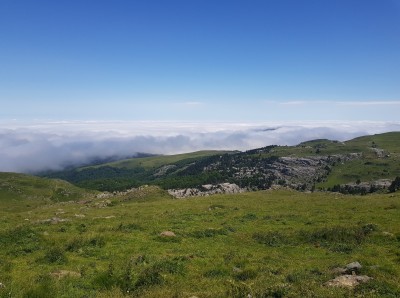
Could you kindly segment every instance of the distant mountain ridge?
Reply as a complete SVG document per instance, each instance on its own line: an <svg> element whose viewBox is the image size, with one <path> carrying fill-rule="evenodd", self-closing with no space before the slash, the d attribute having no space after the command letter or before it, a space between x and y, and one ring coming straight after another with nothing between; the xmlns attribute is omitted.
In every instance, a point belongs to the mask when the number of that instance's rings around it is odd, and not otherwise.
<svg viewBox="0 0 400 298"><path fill-rule="evenodd" d="M145 184L154 184L166 189L200 188L204 185L217 185L223 183L230 183L238 185L242 189L250 190L267 189L273 187L285 187L301 190L309 190L320 189L348 192L357 192L374 191L380 188L386 188L388 183L400 174L400 131L361 137L343 142L321 139L307 141L294 146L278 146L274 145L250 150L244 152L234 151L202 151L185 154L128 159L99 165L79 168L53 173L46 177L63 179L82 187L105 191L123 190Z"/></svg>

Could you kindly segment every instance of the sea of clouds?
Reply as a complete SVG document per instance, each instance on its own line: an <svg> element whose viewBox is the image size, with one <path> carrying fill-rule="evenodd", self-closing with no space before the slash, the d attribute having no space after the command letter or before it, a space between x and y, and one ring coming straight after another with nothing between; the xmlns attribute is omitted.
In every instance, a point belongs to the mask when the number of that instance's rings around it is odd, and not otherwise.
<svg viewBox="0 0 400 298"><path fill-rule="evenodd" d="M133 156L138 153L165 154L173 154L203 150L246 150L271 145L294 145L307 140L323 138L342 141L363 135L381 133L391 131L400 131L400 122L372 122L368 121L348 122L329 121L323 122L252 122L243 123L221 122L158 122L150 121L140 122L136 121L128 122L68 121L61 122L41 121L32 121L28 123L13 121L2 121L0 127L0 171L31 173L48 170L61 170L69 166L79 166L100 158L101 159L110 157L121 158Z"/></svg>

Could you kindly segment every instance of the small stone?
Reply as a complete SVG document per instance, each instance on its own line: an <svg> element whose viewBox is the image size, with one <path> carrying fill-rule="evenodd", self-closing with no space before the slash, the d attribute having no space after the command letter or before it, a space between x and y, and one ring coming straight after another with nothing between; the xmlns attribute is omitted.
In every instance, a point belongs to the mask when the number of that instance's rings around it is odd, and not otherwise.
<svg viewBox="0 0 400 298"><path fill-rule="evenodd" d="M5 285L4 284L0 282L0 289L3 288L5 288Z"/></svg>
<svg viewBox="0 0 400 298"><path fill-rule="evenodd" d="M360 271L362 267L360 263L358 262L353 262L346 265L346 271L350 273L354 272L358 272Z"/></svg>
<svg viewBox="0 0 400 298"><path fill-rule="evenodd" d="M70 277L81 277L81 274L78 272L66 270L57 270L59 271L52 272L51 275L52 276L59 279L69 276Z"/></svg>
<svg viewBox="0 0 400 298"><path fill-rule="evenodd" d="M387 237L393 238L396 236L392 233L384 231L383 233L382 231L382 235L386 236Z"/></svg>
<svg viewBox="0 0 400 298"><path fill-rule="evenodd" d="M243 270L237 267L233 267L233 271L238 273L243 271Z"/></svg>
<svg viewBox="0 0 400 298"><path fill-rule="evenodd" d="M160 233L160 236L165 237L176 237L176 234L174 232L170 231L164 231Z"/></svg>
<svg viewBox="0 0 400 298"><path fill-rule="evenodd" d="M347 271L346 269L339 267L335 267L337 268L334 268L330 271L334 274L337 275L341 275L346 273Z"/></svg>

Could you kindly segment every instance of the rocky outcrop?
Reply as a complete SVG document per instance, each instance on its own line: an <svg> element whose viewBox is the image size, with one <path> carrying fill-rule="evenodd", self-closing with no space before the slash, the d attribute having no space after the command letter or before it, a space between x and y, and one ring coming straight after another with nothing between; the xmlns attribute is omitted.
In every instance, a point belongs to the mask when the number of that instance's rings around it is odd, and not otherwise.
<svg viewBox="0 0 400 298"><path fill-rule="evenodd" d="M184 198L198 196L207 196L215 194L228 194L241 193L247 190L239 187L238 185L230 183L223 183L215 185L210 184L204 185L200 188L171 189L167 191L169 194L176 198Z"/></svg>
<svg viewBox="0 0 400 298"><path fill-rule="evenodd" d="M153 175L153 176L158 177L165 176L168 172L177 168L177 166L175 165L167 165L160 167Z"/></svg>
<svg viewBox="0 0 400 298"><path fill-rule="evenodd" d="M361 283L369 282L368 281L372 278L364 275L363 276L355 275L341 275L325 283L326 286L343 287L353 288Z"/></svg>
<svg viewBox="0 0 400 298"><path fill-rule="evenodd" d="M338 287L342 287L353 288L361 283L365 283L372 279L371 277L364 275L358 275L362 269L362 265L356 261L348 264L344 267L340 267L332 269L332 273L340 275L328 281L323 285L327 286Z"/></svg>

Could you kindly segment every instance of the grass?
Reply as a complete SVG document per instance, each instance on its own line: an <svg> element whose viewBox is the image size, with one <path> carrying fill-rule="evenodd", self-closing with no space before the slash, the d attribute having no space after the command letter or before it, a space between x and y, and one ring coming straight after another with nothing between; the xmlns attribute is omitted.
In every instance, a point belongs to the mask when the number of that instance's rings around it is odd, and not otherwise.
<svg viewBox="0 0 400 298"><path fill-rule="evenodd" d="M0 289L0 297L50 297L96 297L246 297L250 294L254 297L398 297L400 292L400 193L351 196L320 192L308 194L291 191L267 191L176 200L155 188L150 188L138 200L114 197L115 204L104 206L97 204L95 198L91 203L73 202L51 202L24 207L12 212L2 212L0 223L0 282L6 286ZM355 289L329 288L322 284L334 277L331 271L334 267L343 266L353 261L359 261L363 266L361 273L373 277L373 281ZM159 237L160 233L167 230L174 231L176 238ZM56 215L66 221L52 223L45 220ZM75 273L57 278L54 272L63 271ZM0 204L8 204L5 197ZM26 198L19 202L25 206Z"/></svg>
<svg viewBox="0 0 400 298"><path fill-rule="evenodd" d="M195 160L202 157L206 157L214 155L221 154L229 153L229 151L206 150L204 151L200 151L189 153L180 154L172 155L165 155L148 157L128 159L109 163L104 164L90 167L95 168L105 166L109 166L118 168L122 168L133 169L139 167L146 169L151 169L160 167L164 165L173 164L180 161L187 160ZM85 167L81 169L89 168Z"/></svg>

